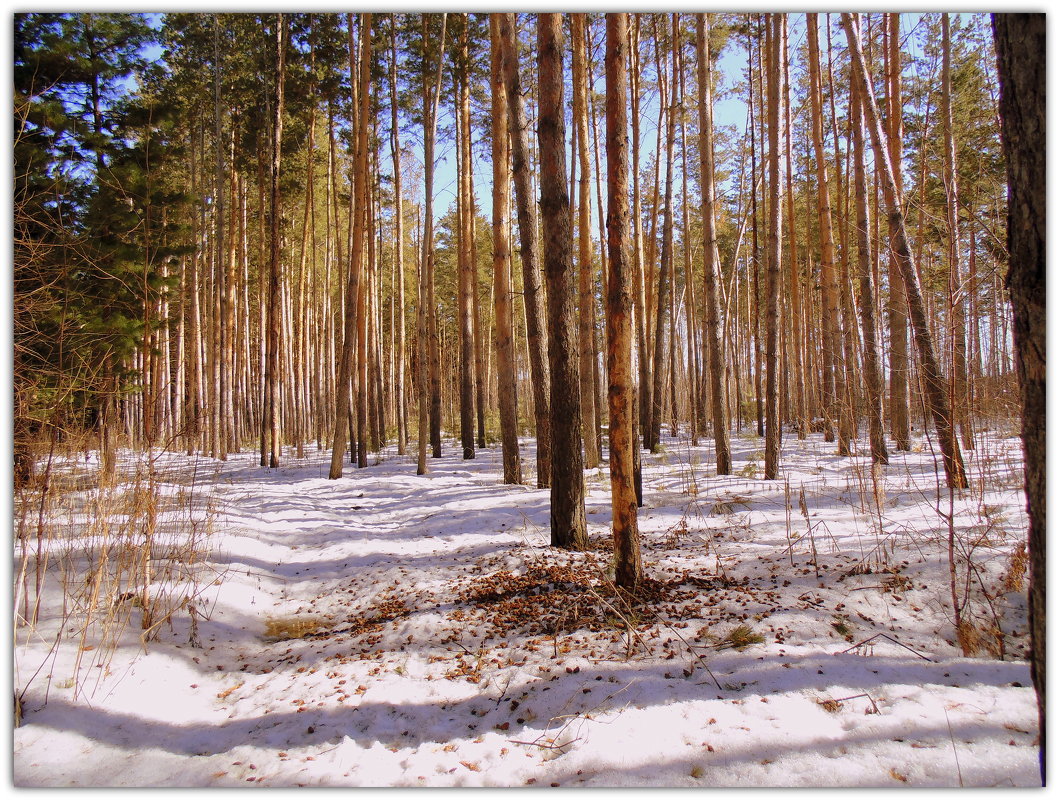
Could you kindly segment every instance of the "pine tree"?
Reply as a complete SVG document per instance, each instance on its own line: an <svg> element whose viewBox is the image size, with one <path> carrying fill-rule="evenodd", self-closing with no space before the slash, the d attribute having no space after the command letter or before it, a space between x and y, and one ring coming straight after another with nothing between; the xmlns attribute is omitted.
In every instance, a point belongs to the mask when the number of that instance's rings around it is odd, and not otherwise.
<svg viewBox="0 0 1058 800"><path fill-rule="evenodd" d="M779 315L778 311L781 265L781 221L779 159L779 122L782 117L781 100L786 96L782 86L782 71L780 66L785 14L770 14L768 18L767 60L768 88L768 162L769 214L766 289L766 428L764 479L769 480L777 479L781 434L779 411L778 341Z"/></svg>
<svg viewBox="0 0 1058 800"><path fill-rule="evenodd" d="M540 208L544 234L543 261L547 285L548 351L551 380L550 406L552 443L551 484L551 544L564 548L580 550L587 546L580 408L580 381L574 318L572 236L565 153L564 97L562 52L564 41L560 14L540 14L538 20L539 110L540 178Z"/></svg>
<svg viewBox="0 0 1058 800"><path fill-rule="evenodd" d="M634 415L635 391L632 364L632 301L633 269L629 214L627 97L628 29L627 13L606 15L606 121L608 270L606 327L610 453L610 466L616 584L628 590L634 591L643 577L637 518L638 503L635 489L633 451L639 447Z"/></svg>
<svg viewBox="0 0 1058 800"><path fill-rule="evenodd" d="M704 255L703 284L704 326L706 338L710 394L717 475L731 474L731 459L728 426L723 399L724 376L718 287L720 263L716 227L712 101L712 58L709 46L709 19L707 14L697 14L697 46L699 101L699 123L703 220Z"/></svg>
<svg viewBox="0 0 1058 800"><path fill-rule="evenodd" d="M1037 696L1040 744L1041 781L1046 784L1046 365L1046 81L1045 77L1046 21L1044 14L994 14L992 18L1000 84L1000 110L1003 146L1006 157L1009 199L1007 234L1010 265L1007 280L1014 309L1014 335L1023 412L1022 437L1025 448L1025 470L1029 520L1028 544L1031 562L1029 592L1029 617L1031 648L1031 673Z"/></svg>
<svg viewBox="0 0 1058 800"><path fill-rule="evenodd" d="M552 458L552 439L550 410L551 382L547 355L549 331L544 322L545 313L540 271L540 243L535 210L536 206L529 173L529 155L528 128L519 72L516 20L515 14L502 14L499 21L499 30L502 47L503 76L508 100L508 119L511 143L512 175L514 183L523 278L523 288L536 433L537 457L537 486L543 488L551 485Z"/></svg>
<svg viewBox="0 0 1058 800"><path fill-rule="evenodd" d="M493 257L498 391L504 483L517 484L522 482L517 425L517 387L513 321L508 209L510 200L509 138L507 97L503 81L499 15L492 14L490 18L490 43L493 189Z"/></svg>

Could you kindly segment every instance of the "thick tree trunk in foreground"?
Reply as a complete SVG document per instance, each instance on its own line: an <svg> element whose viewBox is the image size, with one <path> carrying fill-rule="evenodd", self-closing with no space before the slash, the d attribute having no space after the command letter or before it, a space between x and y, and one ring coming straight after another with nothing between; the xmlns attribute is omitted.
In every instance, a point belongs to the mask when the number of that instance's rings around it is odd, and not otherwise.
<svg viewBox="0 0 1058 800"><path fill-rule="evenodd" d="M611 487L616 584L633 591L643 576L637 518L637 499L634 483L634 450L639 448L634 416L635 391L631 361L632 339L632 279L631 246L628 195L627 59L627 14L617 13L606 16L606 149L608 184L607 223L608 265L606 326Z"/></svg>
<svg viewBox="0 0 1058 800"><path fill-rule="evenodd" d="M1046 614L1046 253L1046 17L1042 14L993 14L993 22L1000 87L1000 114L1008 184L1008 248L1011 262L1006 280L1013 306L1016 359L1023 406L1022 435L1025 451L1027 500L1030 525L1028 537L1031 562L1029 600L1032 675L1037 694L1039 717L1041 778L1045 782Z"/></svg>
<svg viewBox="0 0 1058 800"><path fill-rule="evenodd" d="M964 464L953 427L950 400L945 390L945 383L936 358L925 305L907 241L902 210L897 197L897 189L882 127L859 41L858 21L850 14L842 14L842 23L848 40L854 75L872 135L876 160L882 164L883 189L888 210L891 234L895 233L894 248L905 286L923 380L925 398L935 424L946 476L949 487L960 489L969 487Z"/></svg>
<svg viewBox="0 0 1058 800"><path fill-rule="evenodd" d="M584 549L587 543L580 405L580 380L576 346L571 222L566 170L562 56L564 38L560 14L540 14L538 21L540 186L540 204L544 237L543 259L548 293L548 350L551 373L551 396L550 401L552 444L551 507L551 544L571 549Z"/></svg>
<svg viewBox="0 0 1058 800"><path fill-rule="evenodd" d="M517 395L516 362L513 329L510 244L508 236L509 222L508 215L510 183L507 108L507 99L503 83L498 14L491 14L490 19L491 49L490 53L492 101L493 223L493 249L494 295L496 326L497 378L503 464L503 482L509 484L521 483L522 479L517 429Z"/></svg>
<svg viewBox="0 0 1058 800"><path fill-rule="evenodd" d="M500 19L500 33L503 46L503 73L508 99L508 119L511 141L512 168L514 181L523 276L523 288L537 443L537 485L541 488L550 486L552 465L551 444L552 435L549 409L550 379L547 360L548 336L544 321L544 302L539 263L539 238L536 220L536 204L528 168L529 158L528 129L519 73L515 14L501 14Z"/></svg>

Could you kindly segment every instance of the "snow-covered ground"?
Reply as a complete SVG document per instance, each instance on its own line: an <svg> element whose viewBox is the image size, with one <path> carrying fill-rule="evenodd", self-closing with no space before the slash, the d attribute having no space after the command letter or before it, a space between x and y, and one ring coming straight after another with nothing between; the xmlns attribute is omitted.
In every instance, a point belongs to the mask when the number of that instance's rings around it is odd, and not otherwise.
<svg viewBox="0 0 1058 800"><path fill-rule="evenodd" d="M1019 441L991 432L968 458L974 486L950 500L924 440L873 475L867 455L839 459L820 435L785 439L780 481L761 481L763 441L746 435L733 438L735 476L714 476L711 441L664 438L664 452L643 456L646 503L639 516L647 584L642 600L631 604L610 586L609 480L604 468L587 473L591 549L575 554L549 548L548 490L502 485L498 445L465 462L452 442L426 475L416 477L413 460L388 449L379 462L328 481L326 452L267 471L250 452L221 462L164 455L165 475L212 475L212 533L202 541L194 619L179 609L144 649L139 639L140 610L130 598L115 598L131 621L114 651L67 634L53 651L59 593L48 594L36 629L16 631L15 693L23 690L22 725L13 731L14 779L18 786L781 786L1038 786L1035 697L1026 663L1025 592L1014 553L1026 530ZM961 560L957 592L979 638L977 655L965 658L955 642L947 556L951 512L957 549L975 564L968 577ZM535 464L526 441L522 465Z"/></svg>

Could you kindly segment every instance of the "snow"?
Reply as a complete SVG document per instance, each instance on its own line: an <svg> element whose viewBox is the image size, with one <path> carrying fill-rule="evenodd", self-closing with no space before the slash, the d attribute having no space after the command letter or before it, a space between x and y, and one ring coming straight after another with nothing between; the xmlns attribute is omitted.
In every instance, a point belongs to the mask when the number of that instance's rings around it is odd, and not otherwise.
<svg viewBox="0 0 1058 800"><path fill-rule="evenodd" d="M128 626L114 649L78 651L81 639L66 632L52 651L61 613L59 592L48 592L37 627L16 629L15 689L23 690L22 723L12 734L16 786L160 787L299 786L951 787L1039 785L1035 696L1028 670L1024 586L1008 579L1011 553L1026 534L1020 443L1010 432L991 430L967 456L973 486L949 499L926 439L873 473L866 452L839 459L820 435L785 438L780 480L760 481L763 442L745 433L733 438L734 476L714 476L711 442L665 437L663 452L644 455L645 508L639 509L644 561L652 588L647 601L633 606L609 589L609 479L605 468L586 472L591 549L581 554L549 548L548 490L502 485L498 446L465 461L451 441L424 477L390 447L368 468L348 467L338 482L326 479L329 453L317 452L269 471L249 452L222 461L157 454L165 490L175 492L197 471L199 520L209 520L192 617L180 610L147 644L139 638L141 609L130 605ZM947 562L948 514L961 552L970 552L976 568L968 590L983 646L970 658L955 645ZM729 635L742 625L761 639L733 647ZM523 470L535 464L529 440L522 442ZM1003 659L996 657L996 628L1002 630Z"/></svg>

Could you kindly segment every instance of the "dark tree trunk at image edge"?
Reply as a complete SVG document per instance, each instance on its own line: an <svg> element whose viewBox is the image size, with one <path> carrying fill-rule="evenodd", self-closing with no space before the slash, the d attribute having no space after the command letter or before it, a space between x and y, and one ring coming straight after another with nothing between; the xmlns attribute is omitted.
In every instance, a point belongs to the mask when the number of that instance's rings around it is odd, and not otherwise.
<svg viewBox="0 0 1058 800"><path fill-rule="evenodd" d="M538 21L540 188L540 206L544 235L543 260L548 292L548 351L551 374L551 395L550 399L552 448L551 483L551 544L571 549L584 549L587 545L580 404L580 381L576 342L571 221L566 169L562 62L563 34L560 14L541 14Z"/></svg>
<svg viewBox="0 0 1058 800"><path fill-rule="evenodd" d="M1046 220L1046 17L1042 14L993 14L993 22L1000 87L1000 108L1002 139L1007 162L1009 271L1006 280L1014 310L1014 334L1018 374L1023 404L1022 436L1025 450L1027 504L1030 521L1029 534L1030 570L1029 613L1031 641L1031 669L1038 700L1041 780L1045 783L1046 597L1045 593L1046 533L1046 252L1045 240Z"/></svg>

